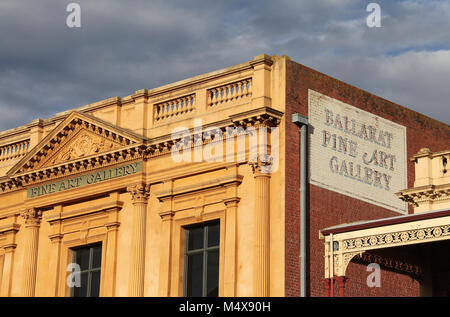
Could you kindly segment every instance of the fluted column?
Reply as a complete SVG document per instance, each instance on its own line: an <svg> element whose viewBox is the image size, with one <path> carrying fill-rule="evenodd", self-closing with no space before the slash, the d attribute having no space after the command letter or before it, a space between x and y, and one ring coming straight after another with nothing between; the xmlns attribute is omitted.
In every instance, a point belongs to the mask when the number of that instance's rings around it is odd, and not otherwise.
<svg viewBox="0 0 450 317"><path fill-rule="evenodd" d="M171 211L165 211L160 213L160 216L162 220L161 227L161 235L162 239L161 244L161 252L159 272L159 279L158 296L165 297L170 296L171 292L171 286L170 284L172 271L171 268L172 237L173 223L173 219L174 213Z"/></svg>
<svg viewBox="0 0 450 317"><path fill-rule="evenodd" d="M225 247L224 284L223 295L226 297L232 297L236 296L236 292L237 268L237 218L238 204L241 198L235 197L234 197L223 200L226 207L225 221L226 225L225 236L225 241L226 249Z"/></svg>
<svg viewBox="0 0 450 317"><path fill-rule="evenodd" d="M261 162L258 158L258 162L252 163L251 164L253 170L255 182L255 217L254 221L255 229L255 273L254 277L255 287L255 297L268 297L270 288L270 171L266 168L271 164L268 162Z"/></svg>
<svg viewBox="0 0 450 317"><path fill-rule="evenodd" d="M128 292L130 297L141 297L144 295L145 261L145 248L146 226L146 212L149 193L149 186L144 184L135 184L128 187L127 189L132 198L134 207L133 216L133 224L131 245L129 287Z"/></svg>
<svg viewBox="0 0 450 317"><path fill-rule="evenodd" d="M6 297L10 296L11 288L12 272L14 252L16 247L16 244L9 244L2 247L4 250L4 259L2 276L0 288L0 296L5 297Z"/></svg>
<svg viewBox="0 0 450 317"><path fill-rule="evenodd" d="M38 248L39 232L40 223L42 216L41 212L33 208L29 208L21 213L21 215L25 221L24 253L23 270L23 275L22 296L27 297L34 297L35 293Z"/></svg>

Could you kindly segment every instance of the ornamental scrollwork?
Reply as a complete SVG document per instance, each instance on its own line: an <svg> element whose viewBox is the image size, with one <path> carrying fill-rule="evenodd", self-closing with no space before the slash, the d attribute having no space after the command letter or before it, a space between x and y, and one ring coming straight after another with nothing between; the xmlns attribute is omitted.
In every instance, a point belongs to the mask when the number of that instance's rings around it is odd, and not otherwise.
<svg viewBox="0 0 450 317"><path fill-rule="evenodd" d="M249 162L250 167L252 168L253 174L262 173L271 173L272 169L273 161L273 157L269 155L265 154L266 155L258 155L257 159L258 160Z"/></svg>
<svg viewBox="0 0 450 317"><path fill-rule="evenodd" d="M450 236L450 225L439 226L412 230L407 230L398 232L382 234L343 240L343 249L348 250L369 248L388 244L396 244L407 243L413 241L425 240L430 239L443 237Z"/></svg>
<svg viewBox="0 0 450 317"><path fill-rule="evenodd" d="M29 208L22 211L21 211L20 215L24 220L26 225L29 226L37 226L40 224L42 217L42 213L41 211L34 208Z"/></svg>
<svg viewBox="0 0 450 317"><path fill-rule="evenodd" d="M130 194L134 203L142 203L147 202L148 199L150 194L150 185L147 185L139 183L140 184L133 184L127 187L127 190Z"/></svg>
<svg viewBox="0 0 450 317"><path fill-rule="evenodd" d="M68 161L85 157L99 153L108 151L118 147L118 145L111 141L105 139L105 138L84 133L79 137L72 143L68 149L62 152L53 159L52 160L52 164L62 163Z"/></svg>

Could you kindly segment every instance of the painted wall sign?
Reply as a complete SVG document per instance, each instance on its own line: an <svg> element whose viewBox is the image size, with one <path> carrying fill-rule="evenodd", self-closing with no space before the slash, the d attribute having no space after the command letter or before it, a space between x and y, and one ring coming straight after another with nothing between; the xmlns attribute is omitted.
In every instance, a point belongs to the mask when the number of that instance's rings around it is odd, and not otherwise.
<svg viewBox="0 0 450 317"><path fill-rule="evenodd" d="M407 213L407 204L396 197L394 193L407 188L406 128L405 127L309 89L309 119L312 129L310 136L310 182L315 185L402 213Z"/></svg>
<svg viewBox="0 0 450 317"><path fill-rule="evenodd" d="M34 198L40 196L58 192L70 189L92 184L104 181L111 179L129 175L137 173L142 171L142 162L136 162L130 164L121 166L84 175L52 183L46 184L31 188L27 189L27 198Z"/></svg>

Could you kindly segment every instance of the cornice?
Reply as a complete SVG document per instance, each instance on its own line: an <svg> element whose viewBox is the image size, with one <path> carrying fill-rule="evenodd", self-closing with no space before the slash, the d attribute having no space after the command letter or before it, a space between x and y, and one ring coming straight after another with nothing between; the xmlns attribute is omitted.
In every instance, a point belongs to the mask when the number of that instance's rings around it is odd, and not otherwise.
<svg viewBox="0 0 450 317"><path fill-rule="evenodd" d="M24 157L9 171L7 176L0 180L0 190L4 192L21 189L28 185L66 177L104 167L111 166L126 162L138 160L145 160L169 154L174 143L180 140L173 140L171 133L151 139L136 135L90 116L76 117L78 113L72 112L72 118L67 118L45 138L40 142L41 146L37 146ZM53 165L36 169L31 168L36 156L43 157L60 145L69 142L67 138L69 131L73 131L77 125L86 125L95 133L110 133L119 138L125 138L126 146L108 152L100 153ZM226 133L226 128L240 126L246 127L253 126L257 127L262 126L273 127L280 123L284 113L269 107L262 107L230 116L226 119L207 124L203 128L202 132L203 146L212 140L204 135L203 130L215 127ZM189 132L192 137L196 131L192 127ZM96 122L84 122L83 117ZM25 170L22 166L26 168L30 164L29 170ZM118 134L123 131L124 135Z"/></svg>
<svg viewBox="0 0 450 317"><path fill-rule="evenodd" d="M193 192L205 191L213 188L222 187L227 185L231 185L233 184L237 186L242 182L244 176L238 175L227 175L229 176L224 176L213 180L196 183L192 185L184 186L168 190L156 192L155 195L160 201L166 199L170 197L178 196L186 194Z"/></svg>
<svg viewBox="0 0 450 317"><path fill-rule="evenodd" d="M20 228L20 224L14 223L9 224L0 226L0 234L6 234L4 233L14 232L12 233L18 232Z"/></svg>
<svg viewBox="0 0 450 317"><path fill-rule="evenodd" d="M450 199L450 184L443 184L441 185L430 185L413 188L409 189L396 193L397 197L406 202L417 207L418 207L420 202L431 201L436 201L441 200Z"/></svg>
<svg viewBox="0 0 450 317"><path fill-rule="evenodd" d="M427 148L422 148L417 154L413 155L410 159L410 161L417 162L417 159L426 157L431 158L433 158L450 154L450 150L446 150L437 152L433 152L431 149Z"/></svg>
<svg viewBox="0 0 450 317"><path fill-rule="evenodd" d="M281 122L281 118L283 117L284 113L270 107L260 107L262 108L253 109L241 113L230 115L230 118L234 125L244 126L253 125L276 126Z"/></svg>
<svg viewBox="0 0 450 317"><path fill-rule="evenodd" d="M69 212L57 213L50 213L44 216L44 220L48 221L51 224L57 221L78 217L95 213L113 211L111 210L117 211L121 210L124 204L122 201L114 201L101 204L90 206L88 210L85 208L74 210Z"/></svg>

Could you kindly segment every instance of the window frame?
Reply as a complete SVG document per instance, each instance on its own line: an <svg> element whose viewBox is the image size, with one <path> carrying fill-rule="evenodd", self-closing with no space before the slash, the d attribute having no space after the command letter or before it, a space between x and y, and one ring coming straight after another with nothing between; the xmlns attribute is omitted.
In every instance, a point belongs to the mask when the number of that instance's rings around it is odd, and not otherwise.
<svg viewBox="0 0 450 317"><path fill-rule="evenodd" d="M216 220L207 221L190 225L183 226L184 232L184 244L185 242L183 259L184 261L184 269L183 292L183 296L187 298L188 288L188 256L195 254L202 254L202 297L207 297L208 269L208 253L211 251L218 251L219 256L218 267L218 283L217 287L219 289L220 283L220 263L221 229L221 223L220 219L214 219ZM200 227L203 227L203 247L191 250L189 250L189 234L190 230ZM219 240L217 244L213 246L208 246L209 227L215 225L219 225ZM218 297L219 295L219 290L218 292Z"/></svg>
<svg viewBox="0 0 450 317"><path fill-rule="evenodd" d="M70 248L72 255L72 263L76 263L77 251L81 249L85 249L89 248L89 260L88 269L84 270L80 270L79 275L80 273L80 280L83 273L88 273L87 288L87 292L86 297L91 297L91 291L92 273L99 272L100 278L98 287L99 291L98 297L100 297L102 276L102 268L103 248L103 244L100 240L100 242L96 242L91 244L83 245ZM95 246L100 246L100 266L92 269L93 259L93 255ZM70 297L74 297L75 287L70 287Z"/></svg>

